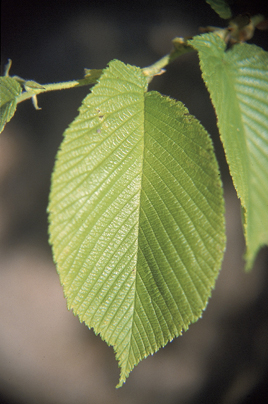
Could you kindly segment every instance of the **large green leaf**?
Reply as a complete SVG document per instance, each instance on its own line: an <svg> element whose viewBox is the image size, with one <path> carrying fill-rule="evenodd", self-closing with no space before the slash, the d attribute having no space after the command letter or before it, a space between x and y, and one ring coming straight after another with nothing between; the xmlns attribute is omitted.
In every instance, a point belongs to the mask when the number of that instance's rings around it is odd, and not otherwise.
<svg viewBox="0 0 268 404"><path fill-rule="evenodd" d="M268 53L256 46L243 43L235 45L230 50L225 51L226 46L223 40L215 34L206 34L195 38L190 43L198 50L203 78L206 84L216 111L219 129L231 175L244 211L244 230L247 250L246 255L247 269L251 268L259 248L268 244Z"/></svg>
<svg viewBox="0 0 268 404"><path fill-rule="evenodd" d="M228 19L231 18L232 14L232 13L227 1L225 0L206 0L207 3L212 7L214 11L218 13L220 17L224 19Z"/></svg>
<svg viewBox="0 0 268 404"><path fill-rule="evenodd" d="M17 103L16 98L21 93L22 89L19 83L14 79L10 77L0 77L0 133L2 132L7 122L9 122L13 116L16 110Z"/></svg>
<svg viewBox="0 0 268 404"><path fill-rule="evenodd" d="M114 60L105 71L97 84L83 102L79 115L66 131L53 174L49 208L50 216L50 239L59 274L70 309L109 344L113 346L121 368L120 387L137 363L145 357L155 352L178 335L201 316L215 283L221 263L225 244L223 194L217 164L209 136L199 122L191 116L182 104L154 92L147 93L147 82L140 69Z"/></svg>

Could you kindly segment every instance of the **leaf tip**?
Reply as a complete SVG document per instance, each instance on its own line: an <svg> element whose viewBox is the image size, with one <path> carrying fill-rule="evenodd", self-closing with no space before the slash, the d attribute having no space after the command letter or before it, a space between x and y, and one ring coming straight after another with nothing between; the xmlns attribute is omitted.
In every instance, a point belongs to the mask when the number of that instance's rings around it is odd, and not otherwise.
<svg viewBox="0 0 268 404"><path fill-rule="evenodd" d="M126 380L125 378L120 377L120 379L117 385L116 384L116 389L117 389L121 388L124 384Z"/></svg>

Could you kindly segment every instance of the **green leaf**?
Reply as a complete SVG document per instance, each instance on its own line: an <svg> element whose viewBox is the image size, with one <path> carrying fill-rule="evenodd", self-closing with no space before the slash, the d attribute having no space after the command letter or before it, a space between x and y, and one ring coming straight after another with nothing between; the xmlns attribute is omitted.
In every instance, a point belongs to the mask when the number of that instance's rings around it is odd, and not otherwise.
<svg viewBox="0 0 268 404"><path fill-rule="evenodd" d="M20 95L22 89L19 83L14 79L10 77L0 77L0 130L0 134L2 132L7 122L9 122L13 116L16 110L16 103L17 105L16 97Z"/></svg>
<svg viewBox="0 0 268 404"><path fill-rule="evenodd" d="M217 115L219 130L235 188L240 199L244 212L244 230L247 252L246 251L247 269L251 268L258 251L262 246L268 244L268 111L268 53L256 46L243 43L235 45L225 53L226 46L223 40L215 34L206 34L194 38L190 43L198 50L203 78L206 84Z"/></svg>
<svg viewBox="0 0 268 404"><path fill-rule="evenodd" d="M232 13L227 1L225 0L206 0L206 1L211 7L220 17L224 19L228 19L232 17Z"/></svg>
<svg viewBox="0 0 268 404"><path fill-rule="evenodd" d="M223 194L217 164L209 136L201 125L182 104L154 92L146 93L147 81L139 68L112 61L97 84L83 102L79 115L66 131L53 174L49 208L50 230L54 256L69 308L109 344L113 346L121 369L119 387L123 384L134 366L145 357L155 352L174 338L200 317L207 303L219 271L225 246Z"/></svg>

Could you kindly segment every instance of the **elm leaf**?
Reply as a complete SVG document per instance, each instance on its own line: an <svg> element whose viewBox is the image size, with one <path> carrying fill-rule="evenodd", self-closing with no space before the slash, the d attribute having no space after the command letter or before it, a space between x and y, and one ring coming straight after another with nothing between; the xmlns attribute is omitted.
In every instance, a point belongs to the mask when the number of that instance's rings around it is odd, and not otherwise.
<svg viewBox="0 0 268 404"><path fill-rule="evenodd" d="M0 130L0 134L2 132L7 122L9 122L15 113L17 104L16 97L20 95L22 89L19 83L13 78L4 76L5 77L0 77Z"/></svg>
<svg viewBox="0 0 268 404"><path fill-rule="evenodd" d="M250 269L253 265L256 255L261 247L268 244L268 52L257 46L244 43L237 44L227 51L225 42L215 34L206 34L196 37L190 42L198 52L200 60L202 75L208 89L217 117L219 130L233 182L241 202L244 216L244 232L246 243L246 269Z"/></svg>
<svg viewBox="0 0 268 404"><path fill-rule="evenodd" d="M49 206L50 236L54 257L69 309L113 347L121 370L118 388L123 384L135 365L179 335L201 316L209 298L220 268L225 246L224 209L221 180L211 141L206 131L182 104L155 92L147 92L147 81L141 69L116 61L112 61L90 93L84 100L77 117L66 131L57 159L53 175Z"/></svg>
<svg viewBox="0 0 268 404"><path fill-rule="evenodd" d="M227 1L225 0L206 0L206 1L211 7L220 17L224 19L228 19L232 17L232 13Z"/></svg>

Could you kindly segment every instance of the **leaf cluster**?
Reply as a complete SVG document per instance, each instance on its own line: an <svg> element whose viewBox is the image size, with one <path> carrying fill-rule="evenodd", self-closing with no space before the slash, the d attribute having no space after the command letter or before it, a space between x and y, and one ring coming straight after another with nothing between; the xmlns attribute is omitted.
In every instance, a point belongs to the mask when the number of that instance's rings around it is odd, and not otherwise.
<svg viewBox="0 0 268 404"><path fill-rule="evenodd" d="M114 60L103 70L86 70L83 79L65 83L42 85L16 77L9 77L9 65L4 77L0 78L1 95L0 112L1 131L13 116L19 102L32 98L37 109L36 96L42 92L95 84L82 103L77 117L64 133L64 138L58 153L52 178L49 208L49 232L54 258L69 308L84 322L114 348L121 370L119 386L123 384L135 365L179 335L201 316L207 304L219 272L225 248L225 229L223 192L218 165L209 134L182 103L148 89L148 85L155 75L163 73L166 65L186 52L197 51L203 79L207 87L216 113L219 132L234 185L241 202L246 249L246 269L251 269L259 249L268 244L268 53L258 47L240 41L250 38L261 17L249 20L233 19L226 29L208 27L208 32L190 39L175 38L171 52L153 65L143 69ZM223 18L229 19L232 15L228 3L222 0L206 0Z"/></svg>

